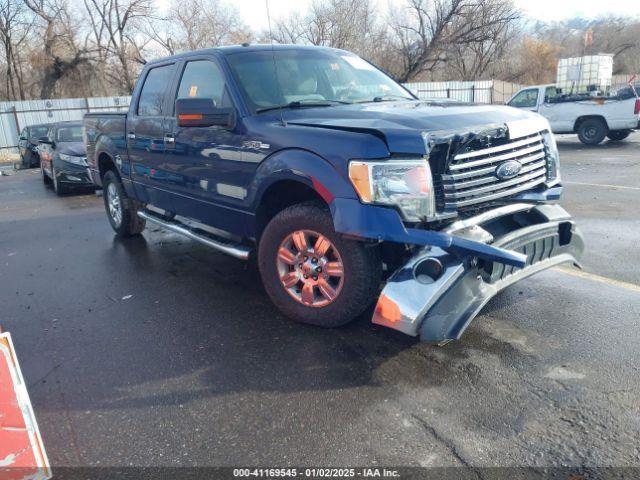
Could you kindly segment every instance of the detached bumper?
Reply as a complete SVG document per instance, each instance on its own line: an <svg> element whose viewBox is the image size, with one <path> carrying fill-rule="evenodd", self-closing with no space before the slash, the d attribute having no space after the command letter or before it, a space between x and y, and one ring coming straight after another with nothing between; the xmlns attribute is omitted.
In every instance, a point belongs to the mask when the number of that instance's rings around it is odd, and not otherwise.
<svg viewBox="0 0 640 480"><path fill-rule="evenodd" d="M453 225L444 232L452 237L475 243L483 243L500 251L521 254L526 260L518 265L483 255L478 256L467 250L463 253L455 249L426 246L403 267L392 275L382 292L375 310L373 322L415 336L420 335L422 340L437 343L460 338L466 328L487 302L501 290L519 280L562 263L579 264L583 249L582 235L567 212L558 205L537 205L517 204L488 212Z"/></svg>

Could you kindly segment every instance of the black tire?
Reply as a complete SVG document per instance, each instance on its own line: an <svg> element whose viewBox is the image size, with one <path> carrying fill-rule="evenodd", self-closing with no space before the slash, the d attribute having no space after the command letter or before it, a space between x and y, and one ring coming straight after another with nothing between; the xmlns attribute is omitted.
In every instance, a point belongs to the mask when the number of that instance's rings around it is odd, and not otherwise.
<svg viewBox="0 0 640 480"><path fill-rule="evenodd" d="M21 168L26 169L35 167L39 166L38 157L31 150L27 149L24 155L21 154Z"/></svg>
<svg viewBox="0 0 640 480"><path fill-rule="evenodd" d="M631 134L631 130L611 130L607 135L608 138L612 141L620 141L625 139Z"/></svg>
<svg viewBox="0 0 640 480"><path fill-rule="evenodd" d="M42 163L40 167L41 173L41 175L43 183L46 186L50 186L52 185L52 181L49 177L44 170Z"/></svg>
<svg viewBox="0 0 640 480"><path fill-rule="evenodd" d="M316 203L302 203L287 208L276 215L267 225L261 237L258 248L258 265L265 288L269 296L278 309L287 316L299 322L324 327L336 327L348 323L364 311L375 299L380 286L382 267L379 250L376 246L367 246L362 242L346 239L336 233L334 229L331 215L327 209ZM324 306L308 306L295 299L285 288L281 281L277 263L278 253L282 243L289 235L300 230L304 230L316 232L327 238L339 253L343 269L342 285L334 300Z"/></svg>
<svg viewBox="0 0 640 480"><path fill-rule="evenodd" d="M64 185L59 182L58 181L54 166L52 161L51 166L52 180L53 188L54 192L59 196L63 195L67 193L67 189Z"/></svg>
<svg viewBox="0 0 640 480"><path fill-rule="evenodd" d="M129 198L126 193L119 177L113 170L108 170L103 178L103 196L106 213L112 228L118 236L123 237L138 235L145 229L146 222L137 215L139 208L139 202ZM120 212L120 220L117 219L117 215L111 213L109 202L109 196L113 193L116 195L121 207Z"/></svg>
<svg viewBox="0 0 640 480"><path fill-rule="evenodd" d="M606 123L600 119L595 118L591 119L588 119L580 123L577 131L579 139L583 144L590 145L596 145L602 142L609 132Z"/></svg>

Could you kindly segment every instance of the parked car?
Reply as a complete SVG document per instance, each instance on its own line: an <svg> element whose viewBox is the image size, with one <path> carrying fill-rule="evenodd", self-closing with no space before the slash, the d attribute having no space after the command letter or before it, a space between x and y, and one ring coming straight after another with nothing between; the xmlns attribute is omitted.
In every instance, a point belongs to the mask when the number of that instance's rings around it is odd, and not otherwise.
<svg viewBox="0 0 640 480"><path fill-rule="evenodd" d="M545 117L549 122L553 132L559 134L576 133L581 142L588 145L597 145L607 137L612 140L616 141L625 139L635 129L639 127L640 119L640 100L634 96L624 96L594 97L587 94L575 95L564 95L559 93L554 85L538 85L524 88L517 92L506 104L510 106L536 112Z"/></svg>
<svg viewBox="0 0 640 480"><path fill-rule="evenodd" d="M86 151L82 136L82 122L72 121L52 124L45 135L39 139L38 154L39 152L42 178L45 185L53 185L54 191L59 195L66 193L69 189L95 187L91 179L86 159Z"/></svg>
<svg viewBox="0 0 640 480"><path fill-rule="evenodd" d="M256 258L268 296L285 315L301 322L333 328L355 318L377 299L372 321L437 344L459 338L485 303L507 285L563 262L578 263L583 247L582 237L567 211L548 202L558 199L562 190L556 144L547 121L539 115L509 107L421 101L381 71L354 54L336 49L282 45L225 47L182 54L146 64L134 90L129 113L92 113L84 116L88 164L94 181L103 186L105 207L110 224L118 236L140 235L149 221L241 259Z"/></svg>
<svg viewBox="0 0 640 480"><path fill-rule="evenodd" d="M46 124L39 124L37 125L33 125L23 128L20 134L18 146L22 168L28 168L40 166L40 158L37 150L40 138L46 136L50 125Z"/></svg>

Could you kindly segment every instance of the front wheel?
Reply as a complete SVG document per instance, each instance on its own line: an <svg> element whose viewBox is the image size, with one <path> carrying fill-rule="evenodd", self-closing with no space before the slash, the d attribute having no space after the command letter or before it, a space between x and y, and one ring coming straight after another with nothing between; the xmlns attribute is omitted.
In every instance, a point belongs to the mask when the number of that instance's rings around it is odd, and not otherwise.
<svg viewBox="0 0 640 480"><path fill-rule="evenodd" d="M378 248L361 242L344 239L335 232L330 212L316 203L305 203L292 206L280 212L269 222L262 235L258 249L258 263L264 286L273 303L287 316L300 322L325 327L335 327L348 323L365 310L374 300L379 288L382 274L381 261Z"/></svg>
<svg viewBox="0 0 640 480"><path fill-rule="evenodd" d="M54 190L57 195L60 196L66 193L67 191L65 186L59 182L57 176L53 162L51 164L52 181Z"/></svg>
<svg viewBox="0 0 640 480"><path fill-rule="evenodd" d="M106 212L111 226L118 236L126 237L140 234L145 229L146 221L137 215L138 209L138 203L128 197L118 176L114 171L110 170L104 175L103 182L103 196Z"/></svg>
<svg viewBox="0 0 640 480"><path fill-rule="evenodd" d="M608 138L613 141L620 141L625 139L631 134L631 130L611 130L607 135Z"/></svg>
<svg viewBox="0 0 640 480"><path fill-rule="evenodd" d="M578 135L579 139L583 144L590 145L595 145L601 143L609 132L607 126L603 120L595 118L585 120L581 123L578 129Z"/></svg>
<svg viewBox="0 0 640 480"><path fill-rule="evenodd" d="M43 183L45 186L49 186L52 184L52 180L49 178L44 169L44 167L41 162L40 168L41 172L41 176Z"/></svg>

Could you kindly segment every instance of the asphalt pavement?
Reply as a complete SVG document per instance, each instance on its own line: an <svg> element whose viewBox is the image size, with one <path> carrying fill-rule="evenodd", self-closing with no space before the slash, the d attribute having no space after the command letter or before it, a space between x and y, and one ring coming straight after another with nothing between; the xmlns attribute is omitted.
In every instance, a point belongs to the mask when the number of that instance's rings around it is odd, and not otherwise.
<svg viewBox="0 0 640 480"><path fill-rule="evenodd" d="M19 171L0 178L0 325L11 332L53 469L62 466L184 466L391 465L488 467L493 466L640 467L640 248L640 133L625 141L586 148L573 137L559 138L565 194L561 204L574 215L587 240L583 271L560 267L525 280L500 293L482 311L460 341L438 348L369 323L370 312L345 328L326 330L295 324L281 315L268 301L256 269L178 236L149 226L142 237L125 240L115 238L105 216L101 197L87 192L59 197L42 184L38 170Z"/></svg>

